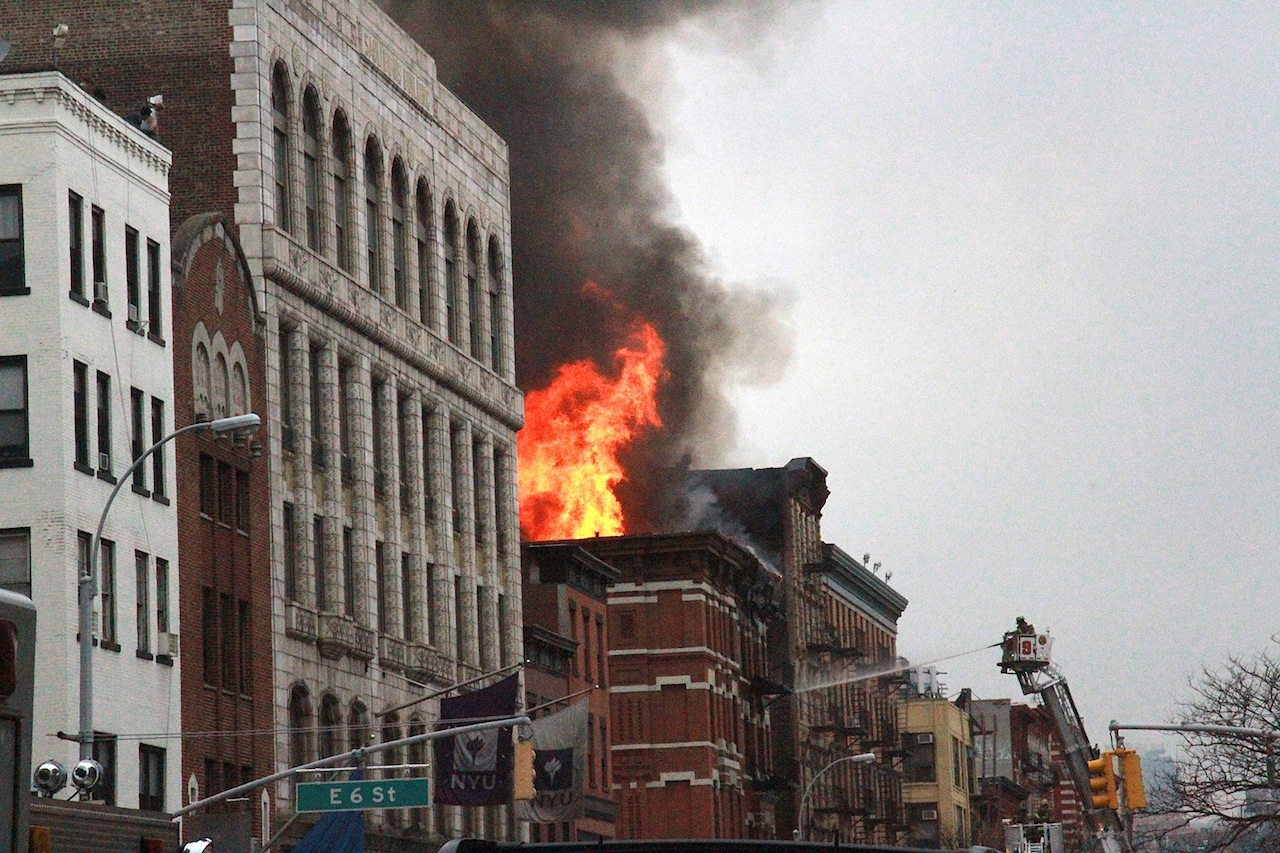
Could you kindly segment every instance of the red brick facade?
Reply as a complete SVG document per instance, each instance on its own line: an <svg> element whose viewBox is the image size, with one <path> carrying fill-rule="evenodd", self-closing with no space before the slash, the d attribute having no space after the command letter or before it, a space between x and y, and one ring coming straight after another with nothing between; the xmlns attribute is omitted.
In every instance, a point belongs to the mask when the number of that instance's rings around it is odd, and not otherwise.
<svg viewBox="0 0 1280 853"><path fill-rule="evenodd" d="M273 769L270 544L267 461L260 457L266 434L232 438L198 430L176 439L177 502L181 561L179 590L182 660L183 782L195 777L202 797L270 773ZM207 418L263 411L265 396L263 325L241 251L220 213L193 217L178 228L173 243L173 333L175 392L174 423L179 427ZM242 811L245 804L225 806L225 810ZM257 819L256 798L248 811ZM237 731L235 736L201 734Z"/></svg>
<svg viewBox="0 0 1280 853"><path fill-rule="evenodd" d="M617 578L617 571L573 543L526 543L522 548L523 602L526 637L530 629L538 628L569 641L574 650L565 659L562 677L565 691L551 696L545 675L526 672L526 690L532 706L564 696L578 696L573 701L589 702L589 740L586 787L587 815L566 825L532 825L530 835L533 841L614 839L617 809L611 787L610 750L611 745L609 631L606 610L606 586ZM563 710L564 704L548 707L543 713ZM526 659L532 651L526 647Z"/></svg>

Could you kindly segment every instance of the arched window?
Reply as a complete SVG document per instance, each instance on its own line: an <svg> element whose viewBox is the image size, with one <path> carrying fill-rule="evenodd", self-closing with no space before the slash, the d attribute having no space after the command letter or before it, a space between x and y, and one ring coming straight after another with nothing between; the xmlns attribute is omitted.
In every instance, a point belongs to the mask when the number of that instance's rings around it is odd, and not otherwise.
<svg viewBox="0 0 1280 853"><path fill-rule="evenodd" d="M406 223L406 211L407 181L402 160L398 157L393 161L392 176L392 201L391 210L392 216L394 297L397 307L403 310L408 309L408 241Z"/></svg>
<svg viewBox="0 0 1280 853"><path fill-rule="evenodd" d="M342 735L342 714L339 700L333 693L327 693L322 697L320 713L320 757L329 757L341 753Z"/></svg>
<svg viewBox="0 0 1280 853"><path fill-rule="evenodd" d="M227 416L228 394L229 379L227 362L224 354L218 353L215 357L213 376L213 417L220 418Z"/></svg>
<svg viewBox="0 0 1280 853"><path fill-rule="evenodd" d="M454 204L452 200L446 202L444 220L444 253L445 263L446 329L449 342L456 344L459 336L457 317L458 294L457 245L459 230L458 218Z"/></svg>
<svg viewBox="0 0 1280 853"><path fill-rule="evenodd" d="M365 172L366 241L368 261L368 279L370 288L377 293L383 293L383 271L381 255L381 226L382 222L381 197L381 180L382 168L380 148L376 139L370 136L365 147Z"/></svg>
<svg viewBox="0 0 1280 853"><path fill-rule="evenodd" d="M210 417L212 412L210 393L210 386L211 370L209 353L203 342L196 345L193 373L194 377L195 418L198 420Z"/></svg>
<svg viewBox="0 0 1280 853"><path fill-rule="evenodd" d="M271 94L276 214L275 220L278 227L287 232L291 231L289 171L289 88L287 71L283 63L277 63L273 69Z"/></svg>
<svg viewBox="0 0 1280 853"><path fill-rule="evenodd" d="M303 150L306 238L308 247L316 251L320 251L320 223L319 206L320 184L319 144L320 132L320 109L318 96L314 88L308 87L303 97Z"/></svg>
<svg viewBox="0 0 1280 853"><path fill-rule="evenodd" d="M243 414L248 412L247 399L247 384L245 371L241 363L237 362L232 366L230 414Z"/></svg>
<svg viewBox="0 0 1280 853"><path fill-rule="evenodd" d="M293 687L290 693L288 706L289 728L289 759L291 768L308 762L310 758L310 738L312 723L312 707L309 693L304 685L298 684Z"/></svg>
<svg viewBox="0 0 1280 853"><path fill-rule="evenodd" d="M336 254L338 266L346 272L351 272L352 266L351 237L351 193L350 189L351 173L350 164L351 138L348 124L344 114L339 111L334 116L332 148L333 152L334 216Z"/></svg>
<svg viewBox="0 0 1280 853"><path fill-rule="evenodd" d="M435 304L434 294L431 285L433 262L430 251L431 201L426 181L420 179L417 185L416 196L415 238L418 268L418 279L420 320L422 324L430 328L434 322Z"/></svg>
<svg viewBox="0 0 1280 853"><path fill-rule="evenodd" d="M359 699L352 701L348 714L348 744L351 749L368 745L370 741L369 734L369 719L367 707Z"/></svg>
<svg viewBox="0 0 1280 853"><path fill-rule="evenodd" d="M501 249L497 236L490 236L488 248L488 304L490 343L490 363L493 370L501 376L503 372L503 365L501 349L501 303L500 296L502 288L503 262Z"/></svg>
<svg viewBox="0 0 1280 853"><path fill-rule="evenodd" d="M480 295L479 288L480 261L479 257L481 249L479 232L475 220L468 220L467 230L466 253L467 264L466 269L467 291L468 296L470 352L473 358L480 359L483 348L481 340L482 328L481 323L482 317L479 308Z"/></svg>

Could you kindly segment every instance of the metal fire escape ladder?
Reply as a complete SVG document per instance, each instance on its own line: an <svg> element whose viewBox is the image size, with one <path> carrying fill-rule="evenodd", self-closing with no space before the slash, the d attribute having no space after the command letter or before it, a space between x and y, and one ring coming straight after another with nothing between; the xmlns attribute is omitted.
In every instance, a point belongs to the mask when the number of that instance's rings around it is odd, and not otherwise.
<svg viewBox="0 0 1280 853"><path fill-rule="evenodd" d="M1006 633L1000 670L1016 674L1023 695L1039 695L1063 743L1064 759L1081 804L1081 811L1089 827L1105 853L1136 853L1118 813L1110 808L1091 808L1093 798L1088 767L1089 760L1096 757L1065 677L1049 660L1049 638L1045 635L1036 635L1033 630L1029 634L1018 631ZM1027 642L1032 643L1032 650L1028 651Z"/></svg>

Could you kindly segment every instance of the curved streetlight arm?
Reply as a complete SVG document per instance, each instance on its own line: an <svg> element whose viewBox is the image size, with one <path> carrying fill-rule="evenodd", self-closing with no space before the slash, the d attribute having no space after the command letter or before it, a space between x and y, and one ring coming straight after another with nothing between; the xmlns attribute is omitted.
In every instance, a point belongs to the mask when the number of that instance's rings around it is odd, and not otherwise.
<svg viewBox="0 0 1280 853"><path fill-rule="evenodd" d="M194 423L180 428L161 439L137 457L119 478L109 496L101 513L96 530L91 542L85 571L79 575L78 583L80 652L80 685L79 730L80 759L91 759L93 743L93 671L92 667L93 601L98 593L98 564L101 541L107 515L117 495L125 484L150 456L179 435L196 430L223 432L240 429L251 430L261 425L259 415L250 413L242 415Z"/></svg>
<svg viewBox="0 0 1280 853"><path fill-rule="evenodd" d="M816 773L806 786L798 803L797 814L797 827L794 831L794 841L802 840L803 810L808 797L816 781L829 770L841 763L850 762L859 764L872 762L876 760L876 754L868 752L854 755L846 756L833 760Z"/></svg>

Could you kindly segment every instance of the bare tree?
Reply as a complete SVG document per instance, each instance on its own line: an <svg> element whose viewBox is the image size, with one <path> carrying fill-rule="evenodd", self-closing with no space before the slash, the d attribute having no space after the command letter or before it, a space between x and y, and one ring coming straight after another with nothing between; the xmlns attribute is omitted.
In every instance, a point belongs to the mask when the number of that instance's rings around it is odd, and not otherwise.
<svg viewBox="0 0 1280 853"><path fill-rule="evenodd" d="M1273 738L1184 732L1184 751L1175 761L1175 772L1149 781L1157 796L1151 798L1154 814L1146 822L1160 839L1162 849L1180 849L1190 830L1197 828L1195 846L1202 851L1220 850L1280 852L1280 816L1277 809L1275 759L1276 744ZM1253 728L1280 732L1280 656L1266 650L1251 657L1232 656L1219 668L1204 667L1189 682L1191 697L1179 705L1177 723Z"/></svg>

